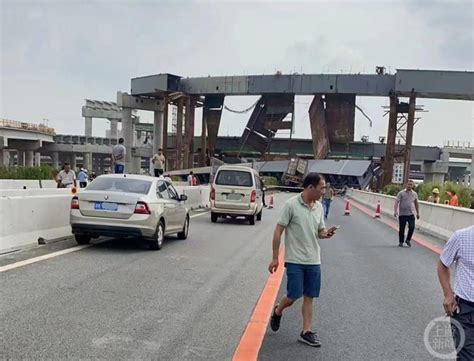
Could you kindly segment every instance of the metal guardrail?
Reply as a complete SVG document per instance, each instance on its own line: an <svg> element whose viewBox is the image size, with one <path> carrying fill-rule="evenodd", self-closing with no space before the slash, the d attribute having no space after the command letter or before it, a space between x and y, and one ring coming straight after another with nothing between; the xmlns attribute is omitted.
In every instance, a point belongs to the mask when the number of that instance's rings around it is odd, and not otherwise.
<svg viewBox="0 0 474 361"><path fill-rule="evenodd" d="M46 125L40 124L34 124L30 123L11 120L5 119L0 119L0 127L7 128L15 129L18 130L31 131L44 134L51 135L53 135L52 136L56 134L54 128L47 127Z"/></svg>

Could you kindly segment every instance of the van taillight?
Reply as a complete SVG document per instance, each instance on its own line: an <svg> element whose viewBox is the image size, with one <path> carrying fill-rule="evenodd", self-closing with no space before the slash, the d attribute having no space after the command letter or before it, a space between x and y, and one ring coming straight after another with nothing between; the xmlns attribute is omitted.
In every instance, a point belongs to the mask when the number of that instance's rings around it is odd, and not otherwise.
<svg viewBox="0 0 474 361"><path fill-rule="evenodd" d="M150 211L148 205L144 202L140 202L142 201L138 202L137 202L134 213L137 214L150 214Z"/></svg>
<svg viewBox="0 0 474 361"><path fill-rule="evenodd" d="M211 200L215 200L215 188L212 186L211 185L210 198Z"/></svg>
<svg viewBox="0 0 474 361"><path fill-rule="evenodd" d="M256 202L256 192L254 189L251 194L251 199L250 199L252 203L255 202Z"/></svg>
<svg viewBox="0 0 474 361"><path fill-rule="evenodd" d="M76 196L74 197L73 197L71 201L71 205L70 208L73 209L79 209L79 201L77 196Z"/></svg>

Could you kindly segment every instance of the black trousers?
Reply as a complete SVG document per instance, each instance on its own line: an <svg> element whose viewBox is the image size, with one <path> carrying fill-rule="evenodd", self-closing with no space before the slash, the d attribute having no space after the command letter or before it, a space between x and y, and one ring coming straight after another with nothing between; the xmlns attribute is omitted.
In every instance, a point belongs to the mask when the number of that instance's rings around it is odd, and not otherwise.
<svg viewBox="0 0 474 361"><path fill-rule="evenodd" d="M465 337L464 344L460 346L461 338L461 332L457 326L452 323L452 331L454 343L456 348L461 347L457 354L457 360L468 361L474 360L474 302L470 302L462 299L458 297L456 297L457 302L459 307L459 312L452 319L458 321L464 331Z"/></svg>
<svg viewBox="0 0 474 361"><path fill-rule="evenodd" d="M164 173L164 170L163 169L159 169L155 168L154 171L155 178L156 177L158 177Z"/></svg>
<svg viewBox="0 0 474 361"><path fill-rule="evenodd" d="M404 242L404 238L406 223L408 223L408 233L406 239L407 241L411 241L411 238L413 234L415 227L415 217L414 215L406 216L401 216L400 214L399 219L399 243L403 243Z"/></svg>

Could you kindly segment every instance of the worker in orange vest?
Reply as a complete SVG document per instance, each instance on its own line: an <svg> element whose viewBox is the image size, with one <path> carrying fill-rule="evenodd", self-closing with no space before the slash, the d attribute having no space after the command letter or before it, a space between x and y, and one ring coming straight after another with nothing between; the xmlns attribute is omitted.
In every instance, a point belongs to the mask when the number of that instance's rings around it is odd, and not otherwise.
<svg viewBox="0 0 474 361"><path fill-rule="evenodd" d="M459 203L458 198L455 191L454 190L449 192L446 192L450 198L449 203L449 205L454 206L459 206Z"/></svg>

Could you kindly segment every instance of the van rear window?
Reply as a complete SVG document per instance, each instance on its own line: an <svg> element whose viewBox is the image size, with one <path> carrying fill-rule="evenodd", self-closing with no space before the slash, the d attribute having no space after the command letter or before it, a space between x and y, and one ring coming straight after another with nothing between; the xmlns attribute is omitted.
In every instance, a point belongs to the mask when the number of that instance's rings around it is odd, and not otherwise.
<svg viewBox="0 0 474 361"><path fill-rule="evenodd" d="M251 173L246 171L227 170L223 170L218 173L215 183L218 185L233 186L238 186L249 187L253 186L252 181Z"/></svg>

